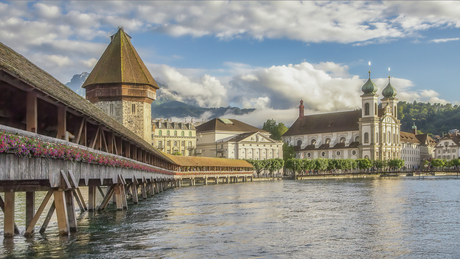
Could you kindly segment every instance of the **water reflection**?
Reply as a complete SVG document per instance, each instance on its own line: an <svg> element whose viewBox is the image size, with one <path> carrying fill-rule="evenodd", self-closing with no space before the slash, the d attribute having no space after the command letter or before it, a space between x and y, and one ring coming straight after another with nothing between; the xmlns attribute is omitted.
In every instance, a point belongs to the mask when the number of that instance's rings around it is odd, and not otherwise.
<svg viewBox="0 0 460 259"><path fill-rule="evenodd" d="M458 244L460 211L458 179L430 178L419 180L415 178L387 179L371 179L356 179L266 182L261 183L199 186L188 188L178 188L142 201L137 205L129 204L128 211L117 211L115 206L109 206L105 211L94 213L84 213L78 216L78 233L67 238L58 237L55 218L44 236L37 233L32 239L17 236L13 239L3 239L0 253L8 258L40 257L59 258L215 258L299 258L364 257L368 258L397 257L458 257L459 253L456 248ZM23 198L17 197L18 204L23 202Z"/></svg>

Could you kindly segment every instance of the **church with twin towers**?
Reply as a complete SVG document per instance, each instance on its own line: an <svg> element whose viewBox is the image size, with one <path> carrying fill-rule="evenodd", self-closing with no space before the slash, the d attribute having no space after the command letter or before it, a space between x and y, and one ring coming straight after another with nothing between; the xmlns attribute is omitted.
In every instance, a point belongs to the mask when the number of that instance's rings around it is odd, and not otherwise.
<svg viewBox="0 0 460 259"><path fill-rule="evenodd" d="M357 110L320 114L304 115L304 105L301 99L299 109L299 116L289 129L283 136L283 141L293 146L298 158L314 159L318 158L333 159L354 159L365 158L373 160L401 159L400 124L398 117L396 90L391 84L389 76L388 84L383 88L380 109L379 102L378 87L371 79L369 70L369 78L362 87L362 108Z"/></svg>

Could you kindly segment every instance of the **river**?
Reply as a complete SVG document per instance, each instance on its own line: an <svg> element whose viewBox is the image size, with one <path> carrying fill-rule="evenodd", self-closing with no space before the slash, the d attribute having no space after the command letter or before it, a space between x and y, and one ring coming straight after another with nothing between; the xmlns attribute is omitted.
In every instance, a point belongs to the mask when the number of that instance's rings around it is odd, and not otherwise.
<svg viewBox="0 0 460 259"><path fill-rule="evenodd" d="M101 213L84 213L79 216L78 224L79 232L68 237L58 237L56 222L51 222L46 235L37 234L28 239L20 235L11 240L2 238L3 244L0 248L0 254L7 258L389 258L460 258L460 182L457 178L437 177L426 177L422 179L406 177L386 179L381 178L260 182L187 187L172 189L141 202L137 205L130 204L128 211L116 211L113 205Z"/></svg>

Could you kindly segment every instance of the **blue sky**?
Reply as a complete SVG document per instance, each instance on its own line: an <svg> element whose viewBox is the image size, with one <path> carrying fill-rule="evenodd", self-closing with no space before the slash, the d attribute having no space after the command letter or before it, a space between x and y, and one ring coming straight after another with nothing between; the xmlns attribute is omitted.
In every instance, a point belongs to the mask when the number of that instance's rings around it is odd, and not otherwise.
<svg viewBox="0 0 460 259"><path fill-rule="evenodd" d="M89 72L109 42L109 36L116 32L118 26L123 26L132 39L133 44L157 81L168 86L161 93L185 102L207 107L222 106L254 107L259 109L258 118L273 117L288 124L296 117L299 98L303 98L307 109L306 113L355 109L360 106L360 87L367 78L368 61L372 62L372 77L382 91L387 82L388 67L391 67L392 83L402 101L458 102L460 95L459 81L456 76L460 70L459 54L460 40L460 1L382 1L376 2L354 1L349 2L307 1L269 2L211 1L189 2L127 1L0 1L0 41L16 50L65 84L75 74Z"/></svg>

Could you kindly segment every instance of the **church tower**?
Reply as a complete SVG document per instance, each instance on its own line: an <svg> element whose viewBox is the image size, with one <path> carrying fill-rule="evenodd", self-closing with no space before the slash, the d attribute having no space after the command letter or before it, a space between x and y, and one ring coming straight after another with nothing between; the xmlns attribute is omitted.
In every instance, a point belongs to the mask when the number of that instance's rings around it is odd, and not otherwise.
<svg viewBox="0 0 460 259"><path fill-rule="evenodd" d="M376 93L378 88L375 84L370 77L370 69L369 71L369 77L365 84L362 87L363 95L361 95L362 101L362 115L359 121L359 129L360 135L359 139L361 158L367 158L373 160L378 159L378 143L380 142L379 137L378 131L379 127L378 104L378 96Z"/></svg>
<svg viewBox="0 0 460 259"><path fill-rule="evenodd" d="M156 91L159 87L134 48L131 43L131 37L124 32L123 28L119 28L117 32L111 36L111 41L86 80L82 87L86 89L86 98L95 105L143 139L150 142L151 130L151 104L156 98Z"/></svg>
<svg viewBox="0 0 460 259"><path fill-rule="evenodd" d="M303 118L304 116L304 108L303 101L301 98L299 108L299 118Z"/></svg>
<svg viewBox="0 0 460 259"><path fill-rule="evenodd" d="M390 81L391 77L389 76L387 85L382 92L383 97L381 101L382 101L383 114L382 121L381 129L382 133L382 144L380 147L380 151L382 155L382 159L393 159L401 157L400 136L400 122L397 118L397 106L398 100L396 97L396 89L392 86Z"/></svg>

